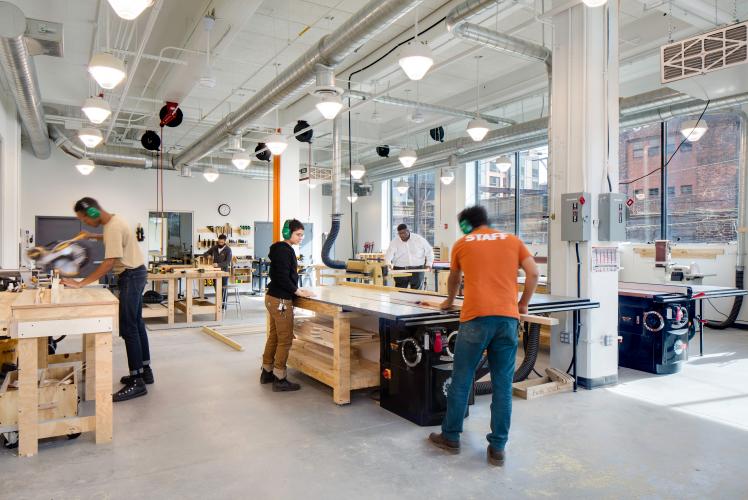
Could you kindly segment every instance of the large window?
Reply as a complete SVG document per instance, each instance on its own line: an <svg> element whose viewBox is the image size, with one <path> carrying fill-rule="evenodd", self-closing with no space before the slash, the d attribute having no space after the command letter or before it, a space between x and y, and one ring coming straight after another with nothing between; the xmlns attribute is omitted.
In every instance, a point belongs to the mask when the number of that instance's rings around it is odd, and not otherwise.
<svg viewBox="0 0 748 500"><path fill-rule="evenodd" d="M676 118L664 123L667 140L664 150L667 166L665 172L667 187L662 187L661 156L661 124L622 130L620 136L619 182L621 192L626 194L634 201L630 208L627 232L629 241L647 242L663 238L684 242L727 242L736 240L738 197L738 172L740 160L740 137L742 133L739 116L734 113L705 114L702 120L708 127L706 134L697 142L685 141L680 131L684 121L697 119L699 116ZM667 219L666 234L662 234L662 217ZM663 211L663 198L667 201Z"/></svg>
<svg viewBox="0 0 748 500"><path fill-rule="evenodd" d="M432 172L425 172L390 180L391 190L391 234L394 239L396 233L396 229L399 224L404 223L414 232L424 237L430 244L434 246L435 234L435 188L436 174ZM401 181L407 182L407 187L399 185Z"/></svg>
<svg viewBox="0 0 748 500"><path fill-rule="evenodd" d="M497 229L519 235L528 244L547 244L548 186L548 173L547 169L548 153L547 147L542 147L507 155L499 156L476 162L476 197L479 203L487 209L491 226ZM517 204L517 194L519 194L519 204Z"/></svg>

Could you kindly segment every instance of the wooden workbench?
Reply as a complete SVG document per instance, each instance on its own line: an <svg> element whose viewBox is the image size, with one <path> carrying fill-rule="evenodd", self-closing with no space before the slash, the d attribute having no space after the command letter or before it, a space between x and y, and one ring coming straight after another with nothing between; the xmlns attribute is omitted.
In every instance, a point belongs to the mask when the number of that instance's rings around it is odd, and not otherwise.
<svg viewBox="0 0 748 500"><path fill-rule="evenodd" d="M11 337L18 340L19 387L18 392L18 410L19 456L33 456L38 452L38 439L95 431L97 444L110 442L112 438L112 335L118 331L118 301L108 290L100 288L62 289L58 302L51 303L49 290L41 298L38 290L27 290L18 295L11 305L10 329ZM71 417L54 420L39 421L38 368L45 368L47 363L71 360L67 355L47 356L47 336L82 336L84 351L75 358L85 361L85 375L86 387L84 400L94 400L94 415Z"/></svg>
<svg viewBox="0 0 748 500"><path fill-rule="evenodd" d="M177 309L185 314L187 323L191 323L193 315L200 314L215 314L215 321L221 321L222 315L222 277L228 277L230 273L224 272L217 268L205 269L201 272L192 267L165 273L149 273L147 279L151 282L167 282L167 304L143 304L143 318L166 317L168 324L175 324L175 313ZM216 299L212 302L206 299L204 293L204 280L214 279L215 285ZM181 279L185 280L184 288L185 300L177 301L177 282ZM192 291L192 284L193 280L198 280L199 298L193 298Z"/></svg>

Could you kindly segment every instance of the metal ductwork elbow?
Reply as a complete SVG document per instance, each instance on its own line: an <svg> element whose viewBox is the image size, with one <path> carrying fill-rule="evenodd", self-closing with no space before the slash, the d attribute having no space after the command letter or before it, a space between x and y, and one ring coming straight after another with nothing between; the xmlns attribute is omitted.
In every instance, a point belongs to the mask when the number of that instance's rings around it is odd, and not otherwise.
<svg viewBox="0 0 748 500"><path fill-rule="evenodd" d="M24 38L26 30L26 18L23 12L16 6L3 0L0 4L0 64L3 68L15 100L21 122L29 138L33 153L37 158L46 159L51 156L51 147L47 131L37 77L32 57Z"/></svg>

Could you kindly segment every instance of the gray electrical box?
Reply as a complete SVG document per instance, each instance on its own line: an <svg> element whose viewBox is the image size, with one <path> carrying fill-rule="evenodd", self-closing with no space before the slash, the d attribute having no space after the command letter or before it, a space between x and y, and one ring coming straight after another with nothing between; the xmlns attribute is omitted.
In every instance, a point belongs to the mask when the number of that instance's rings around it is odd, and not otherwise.
<svg viewBox="0 0 748 500"><path fill-rule="evenodd" d="M591 237L591 194L579 192L562 194L562 217L561 240L566 241L577 242L588 241Z"/></svg>
<svg viewBox="0 0 748 500"><path fill-rule="evenodd" d="M626 195L619 193L605 193L599 195L598 202L598 208L599 226L598 237L599 241L626 241L627 199Z"/></svg>

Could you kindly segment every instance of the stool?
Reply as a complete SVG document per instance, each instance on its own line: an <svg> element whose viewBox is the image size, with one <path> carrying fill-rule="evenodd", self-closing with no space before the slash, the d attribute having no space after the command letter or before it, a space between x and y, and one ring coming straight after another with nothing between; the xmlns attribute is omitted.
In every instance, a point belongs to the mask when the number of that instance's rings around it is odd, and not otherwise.
<svg viewBox="0 0 748 500"><path fill-rule="evenodd" d="M226 300L223 305L223 307L227 312L229 304L236 306L237 316L240 319L242 315L242 310L241 303L239 286L236 284L230 284L226 286L227 292L226 296Z"/></svg>

